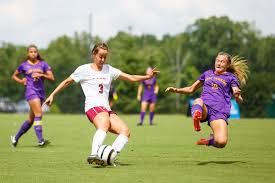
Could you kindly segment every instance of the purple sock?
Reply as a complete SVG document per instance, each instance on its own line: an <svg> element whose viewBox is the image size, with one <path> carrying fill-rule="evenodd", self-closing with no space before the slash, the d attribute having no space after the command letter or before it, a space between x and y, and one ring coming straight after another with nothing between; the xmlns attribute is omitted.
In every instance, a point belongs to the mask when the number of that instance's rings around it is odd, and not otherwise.
<svg viewBox="0 0 275 183"><path fill-rule="evenodd" d="M150 124L153 124L154 112L150 112Z"/></svg>
<svg viewBox="0 0 275 183"><path fill-rule="evenodd" d="M198 104L194 104L192 107L191 112L193 118L193 116L194 112L198 110L199 111L202 113L202 106L201 106Z"/></svg>
<svg viewBox="0 0 275 183"><path fill-rule="evenodd" d="M34 129L39 142L40 142L44 141L42 133L42 117L34 117Z"/></svg>
<svg viewBox="0 0 275 183"><path fill-rule="evenodd" d="M215 142L214 137L211 137L209 140L209 141L208 145L211 146L217 147L216 146Z"/></svg>
<svg viewBox="0 0 275 183"><path fill-rule="evenodd" d="M140 123L142 124L144 120L145 114L147 113L143 112L140 112Z"/></svg>
<svg viewBox="0 0 275 183"><path fill-rule="evenodd" d="M32 125L33 124L29 123L29 121L25 121L22 125L18 132L17 133L15 137L15 140L18 141L20 137L30 129Z"/></svg>

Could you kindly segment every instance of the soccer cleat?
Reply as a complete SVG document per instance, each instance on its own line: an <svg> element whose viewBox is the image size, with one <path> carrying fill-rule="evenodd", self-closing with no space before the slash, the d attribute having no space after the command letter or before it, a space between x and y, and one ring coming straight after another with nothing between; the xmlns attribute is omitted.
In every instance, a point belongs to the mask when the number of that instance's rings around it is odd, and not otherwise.
<svg viewBox="0 0 275 183"><path fill-rule="evenodd" d="M209 140L204 138L200 139L198 142L197 140L197 145L208 145L209 144Z"/></svg>
<svg viewBox="0 0 275 183"><path fill-rule="evenodd" d="M100 159L97 155L90 155L89 157L88 155L87 161L89 164L93 164L94 163L98 165L103 165L104 163L104 161Z"/></svg>
<svg viewBox="0 0 275 183"><path fill-rule="evenodd" d="M208 139L202 138L198 141L197 140L197 145L209 145L209 141L213 139L214 138L213 134L210 134L209 138Z"/></svg>
<svg viewBox="0 0 275 183"><path fill-rule="evenodd" d="M141 123L137 123L137 126L142 126L144 124L140 122Z"/></svg>
<svg viewBox="0 0 275 183"><path fill-rule="evenodd" d="M193 119L194 127L195 131L200 131L201 129L200 124L201 116L201 112L197 110L194 112Z"/></svg>
<svg viewBox="0 0 275 183"><path fill-rule="evenodd" d="M11 144L13 148L14 146L14 149L17 145L18 141L16 141L15 136L11 136Z"/></svg>
<svg viewBox="0 0 275 183"><path fill-rule="evenodd" d="M38 143L38 147L42 147L41 148L46 146L50 144L50 141L49 140L45 140L43 141Z"/></svg>

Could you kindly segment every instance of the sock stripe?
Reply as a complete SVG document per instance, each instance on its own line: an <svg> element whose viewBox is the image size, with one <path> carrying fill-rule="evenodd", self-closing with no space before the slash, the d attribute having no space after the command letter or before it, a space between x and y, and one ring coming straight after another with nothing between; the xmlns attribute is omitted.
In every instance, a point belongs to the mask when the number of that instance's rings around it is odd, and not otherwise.
<svg viewBox="0 0 275 183"><path fill-rule="evenodd" d="M34 125L33 123L34 126L38 126L42 125L42 121L41 120L39 121L34 121Z"/></svg>

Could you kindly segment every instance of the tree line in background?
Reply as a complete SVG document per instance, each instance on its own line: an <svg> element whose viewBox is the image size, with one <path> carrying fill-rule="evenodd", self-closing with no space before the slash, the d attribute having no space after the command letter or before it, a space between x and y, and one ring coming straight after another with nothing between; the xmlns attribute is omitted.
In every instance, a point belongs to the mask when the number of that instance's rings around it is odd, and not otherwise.
<svg viewBox="0 0 275 183"><path fill-rule="evenodd" d="M225 51L233 55L238 55L247 59L250 70L249 79L246 86L242 87L242 94L244 98L244 103L241 107L241 113L243 117L267 117L267 108L275 101L272 98L275 92L275 63L273 60L275 57L275 39L274 35L266 36L261 36L259 31L248 22L234 22L225 16L223 17L212 17L205 19L199 19L193 24L188 27L185 32L175 35L165 35L160 39L153 35L142 35L138 36L125 32L118 32L117 35L105 41L109 45L110 53L109 51L108 63L120 69L124 72L132 74L144 74L148 66L157 67L161 72L158 78L158 83L160 87L158 98L157 111L161 113L173 113L178 112L185 113L187 109L188 98L198 97L201 92L197 92L192 95L181 95L164 93L165 88L169 86L183 87L192 84L203 71L214 68L214 60L218 52ZM61 82L66 78L80 65L90 62L90 43L91 37L87 32L82 33L75 33L74 37L61 36L51 42L46 49L40 49L41 56L47 61L52 68L56 81L53 83L46 81L45 83L47 95ZM11 76L14 71L26 57L26 47L29 45L22 46L4 42L0 48L0 97L8 97L15 101L23 99L24 95L24 87L12 81ZM79 84L75 84L64 91L56 97L54 108L62 112L71 113L82 113L84 109L84 96ZM136 99L138 83L135 84L122 81L113 81L120 99L115 104L115 108L118 112L131 113L139 112L140 105ZM99 37L93 37L94 43L101 41Z"/></svg>

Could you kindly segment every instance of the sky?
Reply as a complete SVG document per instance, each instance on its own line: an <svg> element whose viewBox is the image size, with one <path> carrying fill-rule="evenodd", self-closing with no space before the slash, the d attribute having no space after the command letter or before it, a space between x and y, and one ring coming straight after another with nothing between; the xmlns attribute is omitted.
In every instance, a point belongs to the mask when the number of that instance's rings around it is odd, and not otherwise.
<svg viewBox="0 0 275 183"><path fill-rule="evenodd" d="M188 25L192 25L198 18L207 18L211 16L227 16L234 21L246 21L252 23L256 29L260 31L263 36L275 34L275 26L274 22L275 14L275 0L96 0L0 0L0 42L10 42L14 44L27 45L34 43L40 47L46 48L50 42L62 35L73 36L75 32L89 32L89 15L92 14L91 33L100 37L105 40L116 35L118 31L130 31L129 27L131 27L131 33L138 35L145 34L152 34L160 38L165 34L174 35L185 31Z"/></svg>

